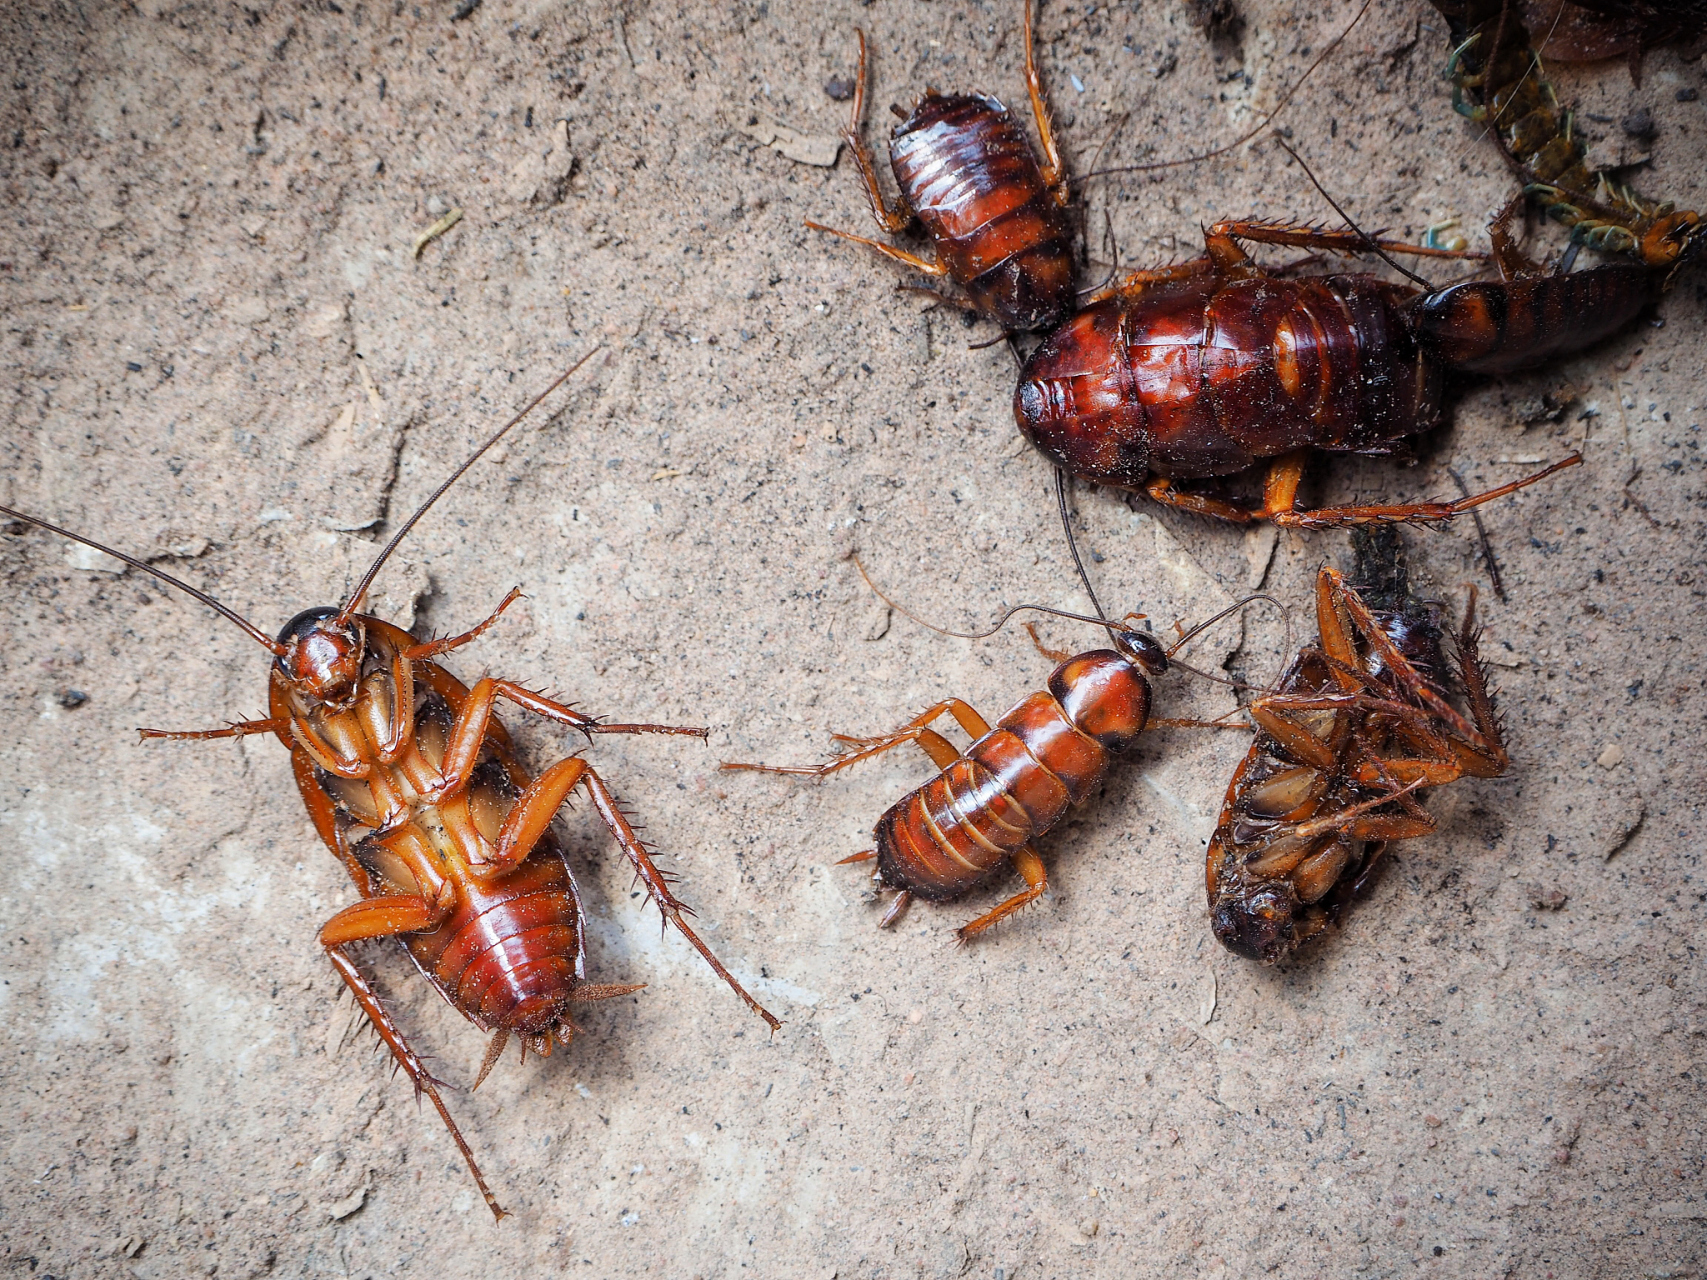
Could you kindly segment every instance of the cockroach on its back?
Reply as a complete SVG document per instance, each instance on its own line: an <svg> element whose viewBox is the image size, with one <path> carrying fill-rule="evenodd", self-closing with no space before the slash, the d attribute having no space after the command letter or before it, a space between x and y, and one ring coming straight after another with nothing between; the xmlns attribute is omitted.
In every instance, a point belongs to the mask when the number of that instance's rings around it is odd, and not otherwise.
<svg viewBox="0 0 1707 1280"><path fill-rule="evenodd" d="M1415 791L1468 778L1503 775L1509 760L1477 645L1474 590L1455 642L1459 686L1470 716L1451 706L1438 607L1412 597L1398 531L1389 525L1354 531L1360 586L1351 586L1332 568L1321 569L1316 588L1319 638L1296 654L1273 692L1253 700L1247 709L1259 733L1231 780L1205 865L1212 932L1230 951L1272 965L1333 923L1367 889L1390 843L1427 834L1437 825L1415 800Z"/></svg>
<svg viewBox="0 0 1707 1280"><path fill-rule="evenodd" d="M1066 180L1034 56L1031 1L1027 0L1025 16L1026 81L1045 159L1040 163L1021 127L998 99L981 93L944 95L928 87L909 113L893 108L902 121L892 130L889 152L899 196L895 209L888 206L860 132L867 79L867 45L864 31L857 31L860 57L851 115L843 135L859 167L875 221L892 236L919 223L937 254L933 261L882 242L807 221L809 227L859 242L927 275L949 277L966 291L971 307L1010 333L1049 329L1069 315L1076 301L1072 226Z"/></svg>
<svg viewBox="0 0 1707 1280"><path fill-rule="evenodd" d="M1581 461L1576 454L1535 475L1458 501L1297 510L1297 493L1310 450L1387 455L1442 422L1446 372L1504 372L1581 349L1618 331L1643 311L1660 292L1661 272L1621 263L1562 275L1548 273L1521 257L1505 228L1509 207L1493 226L1494 255L1504 277L1423 292L1370 275L1277 276L1250 260L1238 240L1352 252L1374 247L1418 253L1429 251L1369 238L1354 230L1243 222L1221 222L1207 231L1205 257L1170 267L1132 273L1045 339L1026 362L1013 401L1016 425L1047 459L1077 476L1146 492L1157 501L1220 519L1316 528L1390 521L1442 521ZM1256 506L1179 488L1178 483L1231 476L1260 467L1265 471L1264 497Z"/></svg>
<svg viewBox="0 0 1707 1280"><path fill-rule="evenodd" d="M511 1034L542 1056L575 1034L568 1006L628 994L640 987L586 981L584 919L574 879L550 825L572 790L580 786L632 865L651 899L716 972L773 1031L781 1025L724 968L682 918L687 912L607 785L579 755L564 758L533 779L519 761L493 707L498 699L588 735L607 732L705 735L707 730L648 724L609 724L507 680L486 676L469 688L433 660L480 637L521 594L513 590L485 621L464 634L423 643L386 620L356 612L381 566L427 509L483 454L590 357L584 357L475 452L399 529L343 605L303 610L273 639L217 600L137 559L8 507L0 512L105 552L187 593L235 623L272 653L268 718L195 732L141 731L144 738L202 740L274 733L290 752L293 773L315 830L353 879L361 900L333 915L319 933L328 958L416 1088L437 1109L495 1218L505 1216L426 1069L347 949L364 940L395 937L445 1000L482 1030L495 1030L476 1086L491 1068Z"/></svg>

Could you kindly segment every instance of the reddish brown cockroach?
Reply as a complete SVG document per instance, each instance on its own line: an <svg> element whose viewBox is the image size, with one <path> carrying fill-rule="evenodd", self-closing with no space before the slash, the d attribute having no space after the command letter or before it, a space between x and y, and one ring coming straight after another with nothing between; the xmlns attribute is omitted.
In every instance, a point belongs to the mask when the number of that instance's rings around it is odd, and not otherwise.
<svg viewBox="0 0 1707 1280"><path fill-rule="evenodd" d="M1206 875L1212 930L1228 950L1266 964L1277 963L1333 922L1369 885L1390 842L1428 834L1437 824L1417 803L1414 792L1467 777L1497 777L1509 762L1477 644L1474 589L1455 643L1460 688L1470 713L1467 718L1449 703L1437 608L1411 596L1398 532L1390 525L1355 531L1361 586L1351 587L1331 567L1321 569L1316 586L1319 639L1291 661L1273 693L1254 699L1247 709L1259 732L1228 787L1218 827L1207 850Z"/></svg>
<svg viewBox="0 0 1707 1280"><path fill-rule="evenodd" d="M1563 275L1546 274L1518 255L1503 227L1510 210L1495 223L1495 257L1506 278L1499 282L1469 282L1425 293L1366 274L1279 278L1250 260L1238 239L1348 252L1374 247L1419 253L1431 251L1374 240L1357 231L1227 221L1209 229L1204 258L1131 275L1048 337L1027 360L1012 403L1018 428L1051 462L1077 476L1146 492L1160 502L1221 519L1315 528L1383 521L1442 521L1581 461L1575 454L1534 475L1455 502L1296 510L1297 491L1310 450L1388 455L1441 421L1445 370L1501 372L1582 348L1628 324L1656 296L1658 275L1637 265L1615 264ZM1265 466L1265 494L1258 507L1176 488L1176 482L1234 475Z"/></svg>
<svg viewBox="0 0 1707 1280"><path fill-rule="evenodd" d="M851 117L843 135L860 169L875 221L892 236L920 223L935 250L933 261L894 246L807 220L807 226L859 242L927 275L949 277L967 292L972 307L1011 333L1051 328L1071 313L1076 302L1072 228L1066 179L1034 58L1032 0L1026 0L1025 59L1027 88L1044 155L1041 165L1025 133L998 99L981 93L944 95L928 87L909 115L894 107L902 122L892 131L889 152L899 196L896 209L888 207L860 132L867 79L867 46L864 31L857 31L860 53Z"/></svg>
<svg viewBox="0 0 1707 1280"><path fill-rule="evenodd" d="M1047 871L1034 845L1075 806L1095 792L1118 756L1130 749L1147 727L1200 726L1200 721L1151 718L1151 681L1168 670L1173 653L1220 619L1250 602L1247 598L1184 633L1170 649L1129 623L1143 615L1129 614L1120 624L1032 604L1012 608L988 632L945 634L977 639L994 633L1014 614L1028 609L1105 626L1114 647L1070 655L1039 649L1058 662L1044 690L1032 693L991 725L958 697L942 700L895 731L870 738L833 735L853 750L818 766L724 763L723 769L821 778L909 742L917 743L941 772L892 806L875 825L876 848L841 861L876 861L875 883L898 892L879 924L884 928L898 919L914 896L936 902L960 896L1009 862L1027 883L1025 889L955 931L962 943L1039 898L1047 890ZM949 714L974 741L962 754L929 725ZM1059 488L1063 523L1066 519L1065 491Z"/></svg>
<svg viewBox="0 0 1707 1280"><path fill-rule="evenodd" d="M867 43L864 31L857 31L860 54L850 121L842 134L859 168L874 219L889 234L898 235L918 224L935 251L932 260L883 242L807 220L806 226L869 246L897 262L933 277L947 276L967 292L969 308L997 322L1007 334L1054 329L1075 310L1074 233L1069 186L1035 57L1033 3L1025 0L1025 82L1044 157L1040 162L1022 128L998 99L981 93L943 95L928 86L909 114L896 105L890 109L902 121L890 132L889 155L899 194L895 209L887 204L861 133L867 77ZM1334 38L1257 126L1229 144L1189 157L1102 170L1085 176L1150 171L1197 163L1234 150L1268 126L1310 75L1361 20L1370 5L1367 0L1350 24Z"/></svg>
<svg viewBox="0 0 1707 1280"><path fill-rule="evenodd" d="M202 740L274 733L290 752L293 773L317 833L349 873L362 900L333 915L319 933L328 958L418 1091L432 1100L495 1218L505 1216L430 1076L347 949L364 940L395 937L445 1000L483 1031L496 1029L475 1086L493 1066L511 1033L541 1056L573 1037L569 1004L613 998L641 987L587 982L582 911L575 882L550 824L574 787L582 787L654 902L713 969L774 1032L781 1024L749 995L682 918L688 912L602 778L579 756L564 758L533 779L519 761L493 707L498 699L585 734L652 733L705 736L707 729L605 722L509 681L485 676L470 689L433 660L478 638L521 593L514 589L485 621L461 635L423 642L384 620L357 612L380 567L428 509L473 463L586 361L589 354L484 443L400 528L344 603L299 612L274 639L217 600L141 561L25 513L0 506L1 513L105 552L185 592L230 620L274 655L269 680L270 717L191 733L141 730L143 738Z"/></svg>

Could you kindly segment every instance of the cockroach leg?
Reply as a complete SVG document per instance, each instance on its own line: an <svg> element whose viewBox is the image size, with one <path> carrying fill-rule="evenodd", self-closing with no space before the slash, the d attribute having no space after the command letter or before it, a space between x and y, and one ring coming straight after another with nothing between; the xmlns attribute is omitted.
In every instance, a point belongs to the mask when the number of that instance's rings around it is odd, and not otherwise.
<svg viewBox="0 0 1707 1280"><path fill-rule="evenodd" d="M472 1152L439 1094L436 1083L426 1071L401 1031L392 1020L377 993L349 956L337 944L325 948L328 958L386 1044L400 1068L407 1074L419 1095L425 1095L433 1104L459 1150L488 1207L499 1221L508 1216L485 1181Z"/></svg>
<svg viewBox="0 0 1707 1280"><path fill-rule="evenodd" d="M1070 199L1063 161L1053 133L1049 109L1035 58L1033 29L1034 25L1033 0L1027 0L1025 8L1025 73L1028 93L1044 154L1041 169L1044 182L1057 204L1064 208L1069 205Z"/></svg>
<svg viewBox="0 0 1707 1280"><path fill-rule="evenodd" d="M596 1002L617 998L635 993L645 988L647 984L639 983L616 984L612 983L584 983L576 986L570 998L577 1002Z"/></svg>
<svg viewBox="0 0 1707 1280"><path fill-rule="evenodd" d="M831 234L870 247L902 265L910 267L929 276L947 276L950 270L945 264L928 260L907 251L871 238L827 226L808 219L804 222L808 228Z"/></svg>
<svg viewBox="0 0 1707 1280"><path fill-rule="evenodd" d="M511 590L487 618L469 631L456 635L413 645L403 651L403 657L411 662L435 658L472 642L494 625L509 606L524 596L521 589L517 587Z"/></svg>
<svg viewBox="0 0 1707 1280"><path fill-rule="evenodd" d="M289 729L291 721L287 718L230 722L226 728L200 731L167 731L144 728L136 730L144 741L149 739L183 741L239 738L251 735L282 732Z"/></svg>
<svg viewBox="0 0 1707 1280"><path fill-rule="evenodd" d="M721 770L762 772L804 776L822 777L883 753L909 741L917 742L941 769L959 759L959 754L947 740L925 726L945 714L950 714L969 736L975 739L989 733L989 724L970 705L957 698L950 698L937 703L896 731L873 738L861 738L837 734L836 740L861 747L816 766L771 766L760 764L731 762L720 765Z"/></svg>
<svg viewBox="0 0 1707 1280"><path fill-rule="evenodd" d="M684 921L682 912L690 910L671 893L666 877L652 862L646 847L604 783L589 766L583 776L582 782L592 800L594 808L633 865L648 893L661 912L699 952L716 974L775 1032L783 1024L760 1005L724 967L701 939Z"/></svg>
<svg viewBox="0 0 1707 1280"><path fill-rule="evenodd" d="M875 850L866 850L838 860L834 865L845 865L877 860L878 855Z"/></svg>
<svg viewBox="0 0 1707 1280"><path fill-rule="evenodd" d="M1041 859L1030 844L1017 848L1012 855L1014 865L1026 882L1026 889L1011 897L988 912L956 930L956 938L963 943L1039 898L1048 888L1047 871Z"/></svg>
<svg viewBox="0 0 1707 1280"><path fill-rule="evenodd" d="M393 894L368 898L338 911L321 929L320 940L323 946L333 948L353 942L431 930L441 923L447 913L439 904L416 895Z"/></svg>
<svg viewBox="0 0 1707 1280"><path fill-rule="evenodd" d="M1050 648L1043 643L1039 637L1034 623L1028 622L1023 624L1024 628L1030 637L1038 653L1051 662L1058 663L1065 661L1073 655L1065 651Z"/></svg>
<svg viewBox="0 0 1707 1280"><path fill-rule="evenodd" d="M867 42L863 30L856 29L859 46L859 59L854 98L851 106L849 122L843 132L843 137L855 159L871 206L873 217L884 230L891 234L900 234L912 223L911 212L903 206L891 210L885 201L870 154L861 135L867 79ZM816 225L808 221L808 227Z"/></svg>

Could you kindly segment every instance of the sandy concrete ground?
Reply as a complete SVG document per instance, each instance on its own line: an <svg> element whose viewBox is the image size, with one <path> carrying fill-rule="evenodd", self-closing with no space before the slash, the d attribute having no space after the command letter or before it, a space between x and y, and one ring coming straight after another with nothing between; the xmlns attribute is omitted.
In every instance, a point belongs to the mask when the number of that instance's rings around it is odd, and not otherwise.
<svg viewBox="0 0 1707 1280"><path fill-rule="evenodd" d="M1229 956L1207 934L1200 867L1238 735L1159 733L1044 848L1056 882L1045 906L960 953L947 932L1010 886L913 913L887 934L859 869L832 865L926 768L900 755L820 786L714 772L720 758L816 759L833 731L874 732L953 692L996 714L1047 671L1019 631L977 644L939 638L875 603L845 553L934 620L969 626L1025 599L1078 606L1042 463L1012 429L1010 356L865 251L804 230L804 216L868 228L852 168L801 164L758 140L787 125L805 155L844 118L823 82L851 70L854 26L874 32L872 124L927 83L1020 95L1018 3L485 4L461 22L435 4L11 5L2 19L6 429L0 498L114 541L275 629L298 609L337 598L392 528L493 425L594 342L595 367L429 517L381 581L376 611L423 628L469 625L517 583L531 598L451 668L547 684L603 714L714 725L711 742L599 740L591 758L643 817L717 951L788 1023L774 1040L631 895L628 872L584 808L562 822L589 909L593 976L650 984L638 997L588 1009L577 1045L449 1098L514 1219L493 1227L440 1126L370 1048L313 938L353 890L311 833L277 743L139 746L133 726L203 727L262 708L266 657L234 629L137 573L109 574L36 529L3 531L0 939L0 1258L15 1276L741 1276L1698 1276L1704 1256L1702 918L1702 283L1685 278L1649 324L1579 361L1472 391L1417 466L1339 461L1319 470L1323 498L1452 494L1448 467L1491 485L1580 444L1588 465L1487 512L1511 597L1485 611L1515 762L1511 777L1436 794L1440 834L1402 848L1375 896L1326 942L1272 973ZM1242 35L1211 45L1175 0L1043 13L1044 69L1078 170L1126 111L1104 163L1184 154L1259 117L1353 9L1249 2ZM1383 0L1280 122L1355 216L1409 238L1449 214L1475 231L1509 188L1493 152L1449 109L1440 25L1420 2ZM1248 533L1081 491L1082 535L1105 598L1161 619L1195 618L1260 583L1302 610L1317 565L1347 560L1344 536ZM1093 257L1157 263L1191 251L1201 223L1232 214L1330 216L1299 170L1267 141L1211 165L1091 185ZM1656 54L1639 89L1620 67L1561 77L1603 149L1633 148L1614 122L1647 105L1659 129L1640 186L1700 207L1707 131L1698 67ZM467 1084L484 1046L390 948L373 951L378 980L439 1075ZM1482 572L1468 527L1414 539L1422 583L1453 600ZM1280 625L1260 610L1197 651L1260 679L1283 657ZM1225 690L1182 679L1163 687L1163 710L1222 711ZM576 743L510 716L536 764ZM463 221L414 259L413 237L454 206ZM1050 623L1055 644L1094 644L1082 629Z"/></svg>

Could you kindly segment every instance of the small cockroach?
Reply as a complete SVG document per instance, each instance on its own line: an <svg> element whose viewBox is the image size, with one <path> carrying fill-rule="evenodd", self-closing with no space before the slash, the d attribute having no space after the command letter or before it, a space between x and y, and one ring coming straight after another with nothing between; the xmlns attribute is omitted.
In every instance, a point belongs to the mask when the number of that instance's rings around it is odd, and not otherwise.
<svg viewBox="0 0 1707 1280"><path fill-rule="evenodd" d="M1386 455L1443 421L1446 371L1501 372L1581 349L1627 325L1659 291L1659 273L1628 263L1561 275L1546 273L1521 257L1503 227L1509 208L1495 224L1495 259L1506 277L1424 292L1368 274L1280 278L1250 260L1238 240L1349 252L1370 248L1432 252L1373 239L1356 230L1223 221L1207 231L1204 258L1130 275L1044 340L1025 363L1012 403L1018 429L1056 466L1101 483L1142 490L1157 501L1219 519L1318 528L1382 521L1444 521L1581 461L1576 453L1532 476L1457 501L1297 510L1297 494L1311 450ZM1234 476L1260 467L1265 471L1264 498L1255 506L1178 487L1178 482Z"/></svg>
<svg viewBox="0 0 1707 1280"><path fill-rule="evenodd" d="M1474 588L1455 642L1458 683L1468 717L1451 704L1438 607L1411 596L1399 532L1390 525L1354 530L1360 585L1353 587L1329 566L1319 572L1316 589L1319 638L1292 659L1275 689L1246 707L1259 732L1228 787L1218 826L1208 848L1206 874L1211 927L1229 951L1274 965L1334 922L1370 885L1391 843L1428 834L1437 827L1414 793L1468 777L1496 778L1507 770L1508 756L1478 647Z"/></svg>
<svg viewBox="0 0 1707 1280"><path fill-rule="evenodd" d="M1033 2L1025 0L1025 83L1043 154L1041 161L1020 125L998 98L981 93L943 94L928 86L909 113L894 105L891 110L902 121L890 132L889 157L899 196L893 209L887 203L861 132L867 79L867 40L858 30L859 62L850 119L842 135L859 168L875 222L891 236L920 227L935 253L931 258L808 219L806 226L869 246L898 263L932 277L947 277L965 291L967 308L995 321L1008 335L1053 329L1076 308L1072 198L1035 55ZM1184 158L1099 170L1082 177L1144 172L1195 164L1237 149L1268 126L1316 68L1340 44L1368 11L1367 0L1349 25L1332 40L1257 125L1230 143Z"/></svg>
<svg viewBox="0 0 1707 1280"><path fill-rule="evenodd" d="M271 653L268 717L197 732L140 730L143 739L206 740L274 733L290 752L292 771L316 832L349 873L362 900L336 913L319 932L327 957L417 1090L434 1104L495 1218L506 1216L422 1062L349 952L354 943L394 937L444 999L482 1030L495 1030L475 1085L485 1078L512 1034L541 1056L574 1035L569 1005L629 994L641 986L587 982L583 915L575 881L550 824L574 788L582 788L658 908L742 1000L775 1031L782 1024L752 998L682 918L691 911L676 897L611 790L584 759L572 754L531 778L493 708L498 700L585 734L652 733L706 737L707 729L647 724L611 724L507 680L482 677L470 689L434 660L480 637L522 593L513 589L486 620L463 634L425 642L358 608L383 564L425 513L484 453L591 357L590 352L477 449L401 526L342 605L305 609L273 638L209 595L131 556L22 512L0 506L0 513L107 553L191 596L231 621Z"/></svg>
<svg viewBox="0 0 1707 1280"><path fill-rule="evenodd" d="M852 750L822 764L797 767L725 762L723 769L821 778L909 742L917 744L941 772L892 806L875 825L876 848L841 860L846 863L876 860L875 882L897 894L879 923L884 928L898 919L914 897L936 902L958 897L1010 863L1027 887L955 931L962 943L1037 900L1048 888L1047 870L1034 845L1076 805L1095 793L1117 758L1130 749L1147 727L1239 727L1151 717L1152 681L1167 671L1174 654L1206 628L1250 602L1242 600L1186 632L1169 649L1132 623L1143 615L1131 614L1118 623L1056 609L1030 604L1010 609L988 632L944 634L976 639L993 634L1016 613L1029 609L1106 627L1113 647L1071 655L1042 650L1058 662L1043 689L1029 695L991 725L961 698L945 698L893 732L867 738L833 735ZM946 714L974 739L963 754L930 725Z"/></svg>
<svg viewBox="0 0 1707 1280"><path fill-rule="evenodd" d="M867 78L867 41L858 30L859 64L850 120L843 135L860 171L875 221L891 236L919 224L932 244L936 258L928 259L894 246L808 220L806 226L870 246L895 261L932 277L948 277L965 290L972 308L1012 333L1052 328L1072 312L1075 303L1074 240L1067 184L1034 56L1032 0L1027 0L1025 15L1025 69L1027 88L1044 155L1041 163L1022 129L999 99L981 93L944 95L928 87L909 113L893 108L902 121L893 129L888 150L899 194L895 209L887 204L861 133Z"/></svg>

